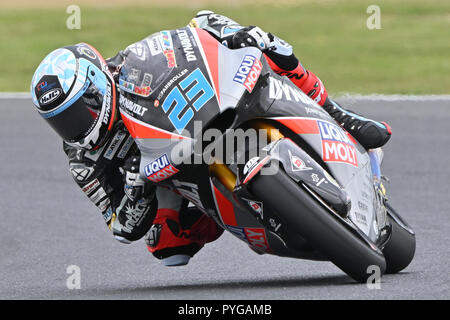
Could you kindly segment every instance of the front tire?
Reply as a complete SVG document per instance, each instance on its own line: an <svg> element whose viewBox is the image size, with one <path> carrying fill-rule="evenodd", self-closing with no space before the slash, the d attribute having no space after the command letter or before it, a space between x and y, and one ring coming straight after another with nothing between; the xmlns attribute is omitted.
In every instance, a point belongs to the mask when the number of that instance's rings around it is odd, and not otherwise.
<svg viewBox="0 0 450 320"><path fill-rule="evenodd" d="M297 233L349 276L360 282L365 282L372 275L367 269L371 266L377 265L382 275L386 268L386 262L381 251L371 247L351 232L335 217L308 193L298 185L282 170L273 175L256 175L250 183L250 190L276 213L285 221L292 231Z"/></svg>
<svg viewBox="0 0 450 320"><path fill-rule="evenodd" d="M388 204L386 205L388 212L388 221L390 224L392 229L390 238L384 248L383 253L385 257L387 266L386 269L386 273L391 274L397 273L406 268L411 262L415 254L416 246L415 234L411 228L400 218L392 207Z"/></svg>

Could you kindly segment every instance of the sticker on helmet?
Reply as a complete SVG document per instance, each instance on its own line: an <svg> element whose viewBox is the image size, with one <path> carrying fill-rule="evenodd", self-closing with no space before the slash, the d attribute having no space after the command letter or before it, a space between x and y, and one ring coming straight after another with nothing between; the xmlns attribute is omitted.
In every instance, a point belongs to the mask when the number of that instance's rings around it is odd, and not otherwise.
<svg viewBox="0 0 450 320"><path fill-rule="evenodd" d="M73 83L75 79L76 68L77 66L75 56L70 50L63 48L52 51L44 60L43 60L37 69L33 77L31 86L33 99L36 105L38 104L37 98L34 92L34 88L41 83L41 78L46 75L56 75L61 85L61 87L64 93L67 93Z"/></svg>
<svg viewBox="0 0 450 320"><path fill-rule="evenodd" d="M44 94L39 98L39 104L42 106L52 103L54 101L61 95L62 91L61 89L57 88L52 90L51 90Z"/></svg>

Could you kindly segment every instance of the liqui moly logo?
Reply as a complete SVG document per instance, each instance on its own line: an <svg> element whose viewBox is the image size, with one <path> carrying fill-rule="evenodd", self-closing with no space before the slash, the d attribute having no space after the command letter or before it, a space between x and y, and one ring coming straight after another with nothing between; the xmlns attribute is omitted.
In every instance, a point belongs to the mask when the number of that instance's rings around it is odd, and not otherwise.
<svg viewBox="0 0 450 320"><path fill-rule="evenodd" d="M165 154L153 161L149 164L144 167L144 172L148 179L153 182L159 182L165 180L179 171L170 163L167 154Z"/></svg>
<svg viewBox="0 0 450 320"><path fill-rule="evenodd" d="M264 228L245 228L226 225L227 230L231 232L233 235L246 242L255 249L261 252L266 252L270 253L271 249L268 243L266 235Z"/></svg>
<svg viewBox="0 0 450 320"><path fill-rule="evenodd" d="M240 65L237 72L232 80L241 84L245 87L247 91L251 93L258 79L262 69L262 65L259 59L251 55L246 55Z"/></svg>
<svg viewBox="0 0 450 320"><path fill-rule="evenodd" d="M271 251L267 241L265 232L263 228L245 228L244 231L249 244L253 247L260 250L261 251L265 252L269 252Z"/></svg>
<svg viewBox="0 0 450 320"><path fill-rule="evenodd" d="M356 154L356 150L353 144L350 140L346 133L339 126L326 122L317 120L322 141L322 157L325 162L341 162L349 164L358 167L357 157Z"/></svg>

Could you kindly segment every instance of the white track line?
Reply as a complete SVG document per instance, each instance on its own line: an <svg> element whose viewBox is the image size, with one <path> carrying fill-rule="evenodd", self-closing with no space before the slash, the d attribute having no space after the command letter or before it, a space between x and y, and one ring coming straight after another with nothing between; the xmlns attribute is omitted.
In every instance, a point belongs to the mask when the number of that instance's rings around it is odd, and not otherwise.
<svg viewBox="0 0 450 320"><path fill-rule="evenodd" d="M31 99L31 94L28 92L0 92L0 99Z"/></svg>
<svg viewBox="0 0 450 320"><path fill-rule="evenodd" d="M374 94L366 95L356 94L343 93L339 94L332 95L333 98L338 99L350 99L372 101L450 101L450 95L392 95ZM31 96L29 92L0 92L0 99L31 99Z"/></svg>
<svg viewBox="0 0 450 320"><path fill-rule="evenodd" d="M353 99L357 100L374 101L386 101L390 102L401 101L450 101L450 95L396 95L398 94L391 95L375 94L365 95L355 94L351 94L345 93L347 94L343 94L331 95L334 99L344 99L348 100Z"/></svg>

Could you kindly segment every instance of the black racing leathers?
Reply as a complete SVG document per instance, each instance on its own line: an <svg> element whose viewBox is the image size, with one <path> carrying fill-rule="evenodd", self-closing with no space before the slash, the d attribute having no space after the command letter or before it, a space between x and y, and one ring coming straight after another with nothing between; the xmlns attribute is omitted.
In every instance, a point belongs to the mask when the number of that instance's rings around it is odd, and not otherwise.
<svg viewBox="0 0 450 320"><path fill-rule="evenodd" d="M135 241L143 237L150 227L156 213L157 203L155 196L155 187L149 184L145 186L144 191L139 199L132 199L130 187L125 182L122 166L127 158L140 153L133 139L126 129L122 121L117 121L114 126L112 133L106 144L96 151L85 151L71 146L64 142L63 148L69 159L70 171L75 181L86 195L100 210L107 225L113 232L116 239L123 242Z"/></svg>

